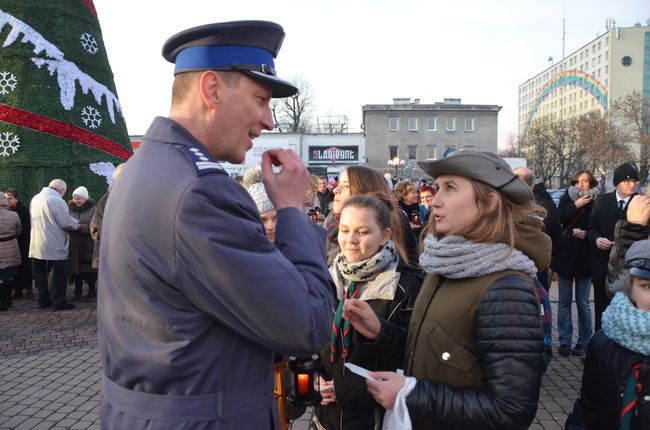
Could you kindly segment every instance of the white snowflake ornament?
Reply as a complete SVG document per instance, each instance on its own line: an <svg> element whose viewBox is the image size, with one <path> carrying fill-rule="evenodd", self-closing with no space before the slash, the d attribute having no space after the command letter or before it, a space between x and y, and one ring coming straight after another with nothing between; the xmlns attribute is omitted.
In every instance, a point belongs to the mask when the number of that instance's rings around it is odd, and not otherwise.
<svg viewBox="0 0 650 430"><path fill-rule="evenodd" d="M91 34L86 32L86 33L81 34L80 39L82 47L86 52L93 55L98 52L98 45L96 40Z"/></svg>
<svg viewBox="0 0 650 430"><path fill-rule="evenodd" d="M18 136L11 132L0 132L0 156L5 157L15 154L18 149L20 145L20 141Z"/></svg>
<svg viewBox="0 0 650 430"><path fill-rule="evenodd" d="M92 129L96 129L100 127L102 122L102 117L98 110L91 106L87 106L82 109L81 113L81 117L83 122L85 126Z"/></svg>
<svg viewBox="0 0 650 430"><path fill-rule="evenodd" d="M6 71L2 71L0 74L0 95L4 95L16 90L17 80L14 74L10 72Z"/></svg>

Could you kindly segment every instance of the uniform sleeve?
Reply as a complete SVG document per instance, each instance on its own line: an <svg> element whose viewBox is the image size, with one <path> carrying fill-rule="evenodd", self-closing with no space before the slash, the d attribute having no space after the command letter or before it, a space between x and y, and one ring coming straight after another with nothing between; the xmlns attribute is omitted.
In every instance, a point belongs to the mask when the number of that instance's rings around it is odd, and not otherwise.
<svg viewBox="0 0 650 430"><path fill-rule="evenodd" d="M318 351L327 341L331 323L333 296L332 282L325 262L324 235L296 208L286 208L279 211L275 247L265 236L262 223L252 200L243 187L229 180L194 181L185 192L177 210L175 225L176 257L176 284L195 305L218 322L241 336L283 355L305 356Z"/></svg>
<svg viewBox="0 0 650 430"><path fill-rule="evenodd" d="M532 288L523 281L513 282L507 277L498 281L489 288L482 299L475 317L474 328L477 358L483 375L483 388L459 388L444 384L435 384L427 380L418 380L416 386L406 399L412 422L425 423L440 429L468 428L473 429L497 429L502 430L528 428L536 413L543 368L542 355L544 348L542 327L539 318L538 303Z"/></svg>

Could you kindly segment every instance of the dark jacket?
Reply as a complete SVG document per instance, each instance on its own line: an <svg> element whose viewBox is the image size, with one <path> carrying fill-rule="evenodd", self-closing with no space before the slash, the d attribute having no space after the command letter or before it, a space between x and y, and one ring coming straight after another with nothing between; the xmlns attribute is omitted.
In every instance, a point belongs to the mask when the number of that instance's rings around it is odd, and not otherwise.
<svg viewBox="0 0 650 430"><path fill-rule="evenodd" d="M404 246L404 250L406 253L409 264L413 267L419 267L419 257L418 242L416 236L410 226L409 220L406 214L403 210L398 210L401 225L402 235Z"/></svg>
<svg viewBox="0 0 650 430"><path fill-rule="evenodd" d="M614 243L610 251L608 264L607 285L615 281L625 264L625 254L631 245L637 241L647 239L650 233L650 227L629 222L626 220L620 220L615 224L614 239Z"/></svg>
<svg viewBox="0 0 650 430"><path fill-rule="evenodd" d="M596 245L596 239L600 237L604 237L610 240L614 240L614 230L616 222L620 219L626 219L627 205L626 205L622 214L619 214L618 205L616 198L616 190L596 198L590 218L587 236L592 247L591 253L592 255L592 276L594 284L604 282L607 276L608 264L610 250L604 251L598 249Z"/></svg>
<svg viewBox="0 0 650 430"><path fill-rule="evenodd" d="M591 246L587 238L581 239L574 237L572 232L573 228L579 228L586 231L589 225L590 215L595 203L593 201L579 209L576 206L567 191L560 199L558 208L559 216L563 230L568 228L568 233L562 234L562 238L558 254L553 259L551 265L552 270L564 277L569 278L586 278L591 277ZM571 222L577 217L576 222L571 226Z"/></svg>
<svg viewBox="0 0 650 430"><path fill-rule="evenodd" d="M507 271L481 277L455 280L447 279L433 275L426 278L414 307L407 335L406 330L383 321L380 336L372 343L363 346L390 361L406 351L404 363L405 374L417 377L417 385L405 399L414 429L527 429L536 414L543 367L544 337L539 314L539 304L531 279L520 272ZM520 226L528 230L517 230L516 247L533 259L538 267L546 267L550 254L550 239L541 232L541 220L534 220L537 228Z"/></svg>
<svg viewBox="0 0 650 430"><path fill-rule="evenodd" d="M344 368L345 362L350 362L373 371L394 370L402 366L400 362L392 362L374 355L356 346L353 338L350 344L350 355L345 360L340 353L336 356L334 362L330 362L329 344L321 353L321 359L324 365L324 379L329 380L334 380L336 403L325 406L316 406L316 413L320 423L329 430L359 430L381 428L384 411L374 400L368 392L364 378L350 372ZM366 301L379 317L405 329L408 327L411 311L423 280L421 274L405 265L400 265L396 270L400 275L395 295L393 300L375 299Z"/></svg>
<svg viewBox="0 0 650 430"><path fill-rule="evenodd" d="M28 262L29 246L30 241L31 221L29 210L27 206L18 201L16 205L13 209L10 209L18 214L22 227L22 231L18 237L18 246L19 244L21 258L23 262ZM31 262L29 265L31 266ZM31 268L30 271L31 274Z"/></svg>
<svg viewBox="0 0 650 430"><path fill-rule="evenodd" d="M610 339L600 330L594 336L589 344L586 356L580 396L576 401L574 407L565 424L565 429L569 430L590 429L619 429L619 415L621 411L621 397L629 370L634 364L643 363L640 375L642 390L637 399L637 409L638 415L632 421L632 430L650 430L650 358L627 349Z"/></svg>
<svg viewBox="0 0 650 430"><path fill-rule="evenodd" d="M81 229L74 232L70 232L69 253L69 262L68 275L74 275L81 273L88 273L97 272L92 267L92 260L94 243L90 235L90 222L95 209L95 202L89 198L81 207L77 207L71 199L68 203L69 212L71 216L79 221Z"/></svg>
<svg viewBox="0 0 650 430"><path fill-rule="evenodd" d="M562 235L562 231L558 208L556 206L551 196L546 189L543 183L537 183L533 189L535 200L535 202L546 210L546 215L544 218L544 232L551 238L552 246L552 256L555 256L559 251L561 245Z"/></svg>
<svg viewBox="0 0 650 430"><path fill-rule="evenodd" d="M326 189L324 193L317 191L317 197L319 202L319 206L321 209L322 214L326 216L330 212L332 203L334 199L334 194L330 189Z"/></svg>

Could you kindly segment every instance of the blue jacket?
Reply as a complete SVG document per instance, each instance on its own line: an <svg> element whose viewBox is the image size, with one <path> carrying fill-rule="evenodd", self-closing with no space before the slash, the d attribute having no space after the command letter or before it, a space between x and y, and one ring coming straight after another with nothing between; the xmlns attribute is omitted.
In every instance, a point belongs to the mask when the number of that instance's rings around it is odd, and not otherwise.
<svg viewBox="0 0 650 430"><path fill-rule="evenodd" d="M273 354L304 356L318 351L327 340L330 332L333 301L332 282L326 266L324 233L296 208L279 210L275 247L267 238L255 204L244 188L230 178L193 136L175 121L157 117L111 190L103 220L99 277L98 330L103 370L102 428L203 429L279 429L273 391Z"/></svg>

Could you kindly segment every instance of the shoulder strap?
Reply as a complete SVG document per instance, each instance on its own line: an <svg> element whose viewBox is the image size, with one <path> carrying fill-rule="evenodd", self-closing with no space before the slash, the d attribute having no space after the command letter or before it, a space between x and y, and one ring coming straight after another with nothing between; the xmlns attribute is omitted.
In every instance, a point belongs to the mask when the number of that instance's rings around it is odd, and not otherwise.
<svg viewBox="0 0 650 430"><path fill-rule="evenodd" d="M583 206L573 218L570 222L570 223L566 225L563 229L562 234L565 235L569 232L578 220L584 213L586 209L586 206Z"/></svg>

